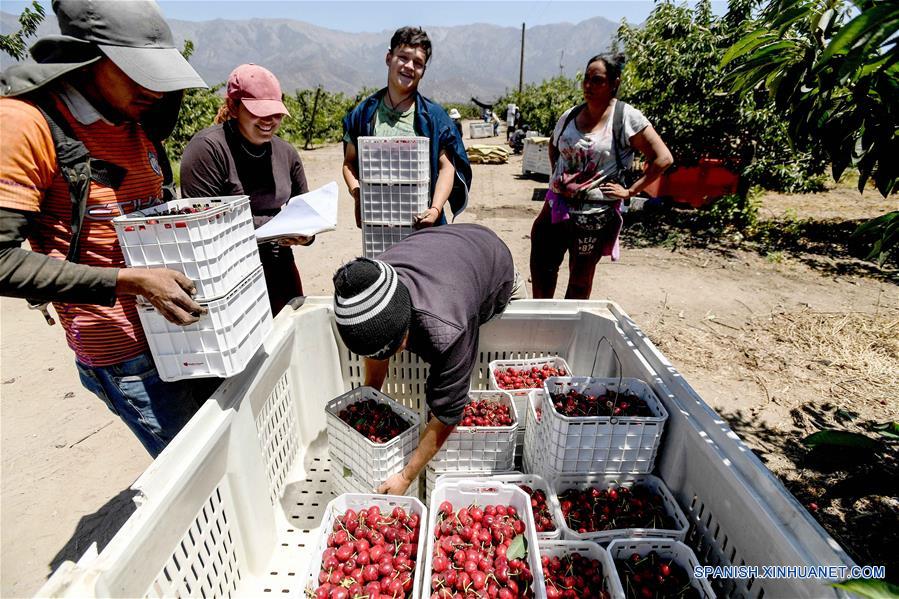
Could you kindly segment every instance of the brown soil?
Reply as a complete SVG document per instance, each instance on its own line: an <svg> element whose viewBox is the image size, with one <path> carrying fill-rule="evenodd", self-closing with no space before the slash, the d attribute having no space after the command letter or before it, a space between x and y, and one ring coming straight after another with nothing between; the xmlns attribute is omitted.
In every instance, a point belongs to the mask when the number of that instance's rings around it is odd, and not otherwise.
<svg viewBox="0 0 899 599"><path fill-rule="evenodd" d="M629 216L619 263L601 262L593 289L593 299L611 298L633 317L711 406L722 414L804 505L816 507L815 516L860 564L886 564L894 582L899 576L896 547L899 542L899 507L895 445L875 455L829 455L807 451L799 442L806 435L828 425L871 433L869 423L899 420L899 290L895 270L881 270L853 256L845 238L859 220L897 209L896 201L841 185L824 193L799 195L767 194L762 198L760 233L746 238L724 231L710 231L697 211L675 211ZM128 484L146 468L150 460L120 422L80 385L60 330L24 308L20 301L2 300L2 586L0 596L31 596L62 559L77 559L91 541L106 543L130 512ZM531 198L546 188L546 181L521 176L521 156L513 156L506 165L475 165L471 204L456 222L477 222L493 228L509 245L521 272L527 272L530 226L541 204ZM297 256L307 295L330 295L333 269L359 253L359 234L353 223L348 195L342 190L339 231L321 235L311 247L298 249ZM342 188L340 146L332 145L301 154L312 188L336 179ZM563 267L556 296L562 297L568 276ZM497 137L477 143L503 143Z"/></svg>

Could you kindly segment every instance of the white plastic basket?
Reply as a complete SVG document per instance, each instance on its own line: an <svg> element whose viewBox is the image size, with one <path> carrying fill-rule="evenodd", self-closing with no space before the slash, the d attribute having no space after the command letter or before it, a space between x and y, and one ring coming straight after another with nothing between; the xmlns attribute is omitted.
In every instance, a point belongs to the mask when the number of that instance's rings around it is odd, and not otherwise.
<svg viewBox="0 0 899 599"><path fill-rule="evenodd" d="M490 480L495 476L499 476L511 474L521 474L516 471L497 471L464 472L456 471L448 472L435 469L430 463L425 470L425 501L429 503L431 494L433 490L441 480L445 482L451 480Z"/></svg>
<svg viewBox="0 0 899 599"><path fill-rule="evenodd" d="M668 414L650 387L642 380L630 377L619 378L563 377L552 377L544 383L545 395L542 420L538 426L537 442L538 452L546 469L560 473L594 472L617 473L647 473L652 471ZM571 388L586 394L597 394L608 387L634 393L646 402L653 416L645 417L570 417L559 414L551 403L551 393L567 393Z"/></svg>
<svg viewBox="0 0 899 599"><path fill-rule="evenodd" d="M469 135L471 139L488 138L494 136L494 128L493 123L487 122L471 122L469 129Z"/></svg>
<svg viewBox="0 0 899 599"><path fill-rule="evenodd" d="M182 272L196 284L198 298L205 300L223 297L258 267L260 263L248 195L210 198L195 198L176 200L116 217L113 222L127 266L141 268L168 268ZM197 213L160 216L164 211L195 208L202 210Z"/></svg>
<svg viewBox="0 0 899 599"><path fill-rule="evenodd" d="M198 302L208 310L195 324L181 326L171 323L150 304L139 303L136 308L161 380L167 381L203 377L230 377L242 371L259 348L271 329L272 318L263 271L261 265L223 298Z"/></svg>
<svg viewBox="0 0 899 599"><path fill-rule="evenodd" d="M420 433L420 417L418 413L405 407L379 391L370 387L360 387L351 390L329 402L326 406L329 456L340 463L349 470L351 475L374 488L404 467L408 458L414 451L418 445ZM374 443L338 417L339 412L348 406L369 399L388 406L410 427L386 443Z"/></svg>
<svg viewBox="0 0 899 599"><path fill-rule="evenodd" d="M331 460L331 482L335 494L352 493L361 493L370 494L376 491L377 487L363 480L352 475L352 471L347 468L335 460ZM410 485L404 495L416 498L420 498L420 485L418 476Z"/></svg>
<svg viewBox="0 0 899 599"><path fill-rule="evenodd" d="M527 424L526 412L527 408L527 397L532 389L527 388L511 389L505 389L501 387L496 378L496 372L512 368L516 369L538 367L549 364L558 369L564 369L566 377L572 375L567 363L561 356L547 356L537 358L510 360L494 360L489 363L489 381L490 389L505 391L511 395L515 404L517 412L522 420L520 424L517 442L520 447L523 443Z"/></svg>
<svg viewBox="0 0 899 599"><path fill-rule="evenodd" d="M596 543L589 541L576 541L540 540L539 547L541 557L562 557L574 554L579 554L590 560L596 560L601 563L605 589L611 596L615 587L612 581L617 579L617 572L614 563L606 550ZM591 597L598 596L599 589L590 589L596 594L591 594ZM548 584L545 580L544 584Z"/></svg>
<svg viewBox="0 0 899 599"><path fill-rule="evenodd" d="M522 466L525 472L539 475L545 478L552 478L553 473L546 472L542 463L537 440L539 420L537 414L538 407L542 412L544 389L534 389L529 391L526 403L525 426L522 456Z"/></svg>
<svg viewBox="0 0 899 599"><path fill-rule="evenodd" d="M522 174L534 173L545 175L551 175L551 164L549 160L548 149L548 144L535 141L530 138L523 139L522 168Z"/></svg>
<svg viewBox="0 0 899 599"><path fill-rule="evenodd" d="M691 586L698 590L703 599L715 599L716 595L706 579L697 579L692 576L694 568L701 565L694 552L684 543L672 539L656 538L646 538L634 539L627 538L614 540L607 546L607 551L613 562L620 559L626 559L635 553L642 557L653 551L659 554L662 558L669 559L685 570L690 578ZM626 597L624 587L624 582L619 574L611 579L615 587L612 595L622 598Z"/></svg>
<svg viewBox="0 0 899 599"><path fill-rule="evenodd" d="M513 425L499 427L457 426L431 461L443 471L484 471L493 472L514 470L516 438L519 418L510 394L500 391L469 391L470 401L486 401L500 403L509 407Z"/></svg>
<svg viewBox="0 0 899 599"><path fill-rule="evenodd" d="M411 225L379 224L373 224L362 222L363 240L363 255L367 258L375 258L388 249L393 245L412 234L415 230Z"/></svg>
<svg viewBox="0 0 899 599"><path fill-rule="evenodd" d="M527 485L533 490L541 490L545 493L547 506L551 514L552 520L555 526L555 530L542 532L536 530L536 534L540 542L561 539L562 535L562 528L559 520L560 512L558 501L552 486L544 479L538 475L514 472L502 473L461 473L457 472L447 473L435 472L428 468L427 479L428 493L432 492L435 487L448 482L463 480L471 480L481 482L497 482L511 484L518 486Z"/></svg>
<svg viewBox="0 0 899 599"><path fill-rule="evenodd" d="M370 183L362 181L361 186L361 214L363 222L369 224L387 224L412 225L415 217L427 209L429 205L429 183Z"/></svg>
<svg viewBox="0 0 899 599"><path fill-rule="evenodd" d="M564 539L589 540L605 544L616 538L631 538L646 537L669 538L684 542L689 528L689 522L661 478L651 475L593 475L565 474L555 479L552 484L558 505L560 504L559 495L570 489L584 489L590 487L596 487L603 489L624 487L631 488L635 485L645 486L661 497L666 513L675 523L673 529L653 528L632 528L580 533L570 527L559 509L558 515Z"/></svg>
<svg viewBox="0 0 899 599"><path fill-rule="evenodd" d="M384 137L365 136L357 138L360 170L359 180L366 183L425 183L426 188L430 178L430 140L426 137Z"/></svg>
<svg viewBox="0 0 899 599"><path fill-rule="evenodd" d="M350 509L357 511L376 505L380 508L381 512L389 514L396 507L401 507L409 514L418 514L420 521L415 568L413 575L413 589L409 597L418 598L421 594L423 559L428 517L427 510L421 502L413 497L404 497L356 493L344 493L330 501L323 516L318 541L312 552L309 569L305 577L306 588L314 591L319 586L317 578L321 567L321 557L327 547L327 540L336 519Z"/></svg>
<svg viewBox="0 0 899 599"><path fill-rule="evenodd" d="M524 535L527 547L527 562L532 573L536 599L545 599L545 593L539 593L545 589L539 553L539 540L536 535L529 498L526 493L514 485L489 481L449 481L436 487L431 495L429 504L428 525L428 538L425 556L425 566L422 572L422 599L430 598L430 586L435 538L434 532L437 526L438 508L443 501L449 501L455 511L473 504L482 505L507 505L515 508L525 527Z"/></svg>

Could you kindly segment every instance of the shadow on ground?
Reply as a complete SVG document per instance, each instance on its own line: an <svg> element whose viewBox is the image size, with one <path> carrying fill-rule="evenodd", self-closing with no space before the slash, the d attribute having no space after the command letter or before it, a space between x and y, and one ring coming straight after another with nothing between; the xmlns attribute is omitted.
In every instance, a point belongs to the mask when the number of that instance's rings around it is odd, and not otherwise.
<svg viewBox="0 0 899 599"><path fill-rule="evenodd" d="M135 510L133 499L138 492L131 489L124 489L94 513L85 516L80 519L73 535L54 557L50 564L51 572L56 570L65 560L77 561L92 543L96 542L98 551L102 550L119 530Z"/></svg>
<svg viewBox="0 0 899 599"><path fill-rule="evenodd" d="M820 272L833 276L855 275L894 281L899 280L896 269L899 259L896 252L889 258L883 270L864 259L868 247L850 237L863 220L764 220L741 233L736 229L723 226L711 210L703 209L685 209L668 206L654 206L638 212L630 212L625 215L625 232L622 236L623 244L632 247L666 247L673 251L679 248L702 248L731 257L736 250L752 251L773 261L788 257Z"/></svg>
<svg viewBox="0 0 899 599"><path fill-rule="evenodd" d="M790 463L785 467L780 464L769 464L784 485L859 565L882 565L886 567L887 579L894 583L899 582L899 553L895 549L899 544L899 446L886 444L878 451L841 447L808 449L800 443L807 434L823 428L842 428L846 423L840 423L839 410L831 406L804 406L791 411L794 427L789 433L771 428L756 418L741 411L722 414L732 428L753 450L762 461L768 463L774 455L782 456ZM874 423L854 421L850 430L869 432Z"/></svg>

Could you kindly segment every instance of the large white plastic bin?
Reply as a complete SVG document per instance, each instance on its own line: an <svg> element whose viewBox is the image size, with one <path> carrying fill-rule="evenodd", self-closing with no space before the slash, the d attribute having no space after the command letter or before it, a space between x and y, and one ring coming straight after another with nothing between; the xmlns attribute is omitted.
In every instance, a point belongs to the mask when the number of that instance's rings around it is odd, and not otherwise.
<svg viewBox="0 0 899 599"><path fill-rule="evenodd" d="M533 138L525 138L523 141L522 164L522 174L526 175L532 173L544 175L548 176L552 174L548 151L549 138L541 137L535 137Z"/></svg>
<svg viewBox="0 0 899 599"><path fill-rule="evenodd" d="M242 371L262 344L271 327L272 318L262 265L222 298L198 302L208 310L195 324L181 326L170 322L150 304L139 303L136 309L161 379L167 381L203 377L230 377Z"/></svg>
<svg viewBox="0 0 899 599"><path fill-rule="evenodd" d="M392 475L402 470L411 454L417 448L420 434L420 417L418 413L402 405L369 386L353 389L329 402L326 407L328 426L328 435L329 455L332 460L337 460L350 471L350 475L361 480L371 488L375 488ZM348 406L367 400L373 400L381 404L386 404L408 425L407 429L385 443L375 443L357 431L352 426L340 419L339 413Z"/></svg>
<svg viewBox="0 0 899 599"><path fill-rule="evenodd" d="M261 265L249 203L249 195L210 198L195 198L176 200L116 217L113 222L127 265L138 268L168 268L182 272L196 284L198 299L205 300L223 297ZM161 216L162 212L197 209L196 213Z"/></svg>
<svg viewBox="0 0 899 599"><path fill-rule="evenodd" d="M359 180L366 183L425 183L426 188L430 178L430 140L426 137L384 137L364 136L358 138L357 150L360 167Z"/></svg>
<svg viewBox="0 0 899 599"><path fill-rule="evenodd" d="M297 312L281 311L261 351L243 373L227 381L132 487L139 497L135 512L99 555L90 549L77 564L66 562L37 593L42 596L85 597L187 596L186 584L210 597L300 596L327 502L333 497L327 448L325 406L332 398L363 383L362 359L344 348L335 330L331 297L309 298ZM512 303L501 316L482 327L473 386L486 388L488 362L511 357L511 350L565 355L574 372L592 372L599 339L610 339L621 360L624 375L644 379L659 396L670 415L657 462L657 471L692 524L687 539L704 565L855 565L852 561L702 399L616 304L603 301L524 300ZM712 586L720 596L812 598L846 596L823 580L755 579L718 581ZM428 366L410 353L392 357L383 391L412 409L422 410ZM619 371L610 356L601 355L594 372L608 376Z"/></svg>
<svg viewBox="0 0 899 599"><path fill-rule="evenodd" d="M488 138L494 136L494 127L492 122L471 122L469 128L469 136L471 139Z"/></svg>

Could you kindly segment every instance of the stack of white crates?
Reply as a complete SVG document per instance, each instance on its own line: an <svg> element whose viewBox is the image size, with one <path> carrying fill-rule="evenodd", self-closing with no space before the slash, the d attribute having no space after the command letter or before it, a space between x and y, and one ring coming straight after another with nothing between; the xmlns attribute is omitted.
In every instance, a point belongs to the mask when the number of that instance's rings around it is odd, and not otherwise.
<svg viewBox="0 0 899 599"><path fill-rule="evenodd" d="M427 209L430 203L430 139L423 137L359 137L358 142L361 194L361 213L363 236L363 255L368 258L375 258L384 251L413 232L414 217Z"/></svg>
<svg viewBox="0 0 899 599"><path fill-rule="evenodd" d="M208 311L195 323L184 327L171 323L143 298L138 301L138 314L160 377L167 381L204 377L230 377L242 371L260 346L271 327L272 318L251 215L248 195L175 200L115 218L113 222L127 265L133 268L166 268L182 272L195 283L197 292L195 300Z"/></svg>
<svg viewBox="0 0 899 599"><path fill-rule="evenodd" d="M470 139L488 138L494 136L494 126L492 122L472 122L470 125Z"/></svg>

